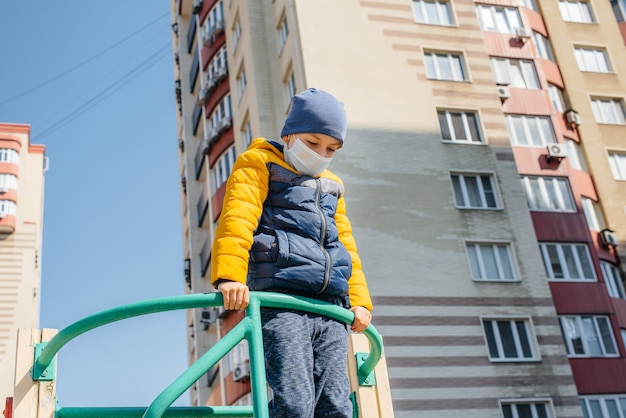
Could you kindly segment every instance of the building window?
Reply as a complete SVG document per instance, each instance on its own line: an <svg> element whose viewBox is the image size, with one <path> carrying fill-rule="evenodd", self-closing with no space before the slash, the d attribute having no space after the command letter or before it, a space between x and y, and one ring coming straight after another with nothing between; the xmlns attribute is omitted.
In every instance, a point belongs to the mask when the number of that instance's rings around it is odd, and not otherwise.
<svg viewBox="0 0 626 418"><path fill-rule="evenodd" d="M486 31L504 33L515 33L516 28L523 28L519 12L517 8L485 5L478 5L477 8L478 17L480 22L481 30Z"/></svg>
<svg viewBox="0 0 626 418"><path fill-rule="evenodd" d="M538 11L538 9L535 0L523 0L523 3L526 8L536 11Z"/></svg>
<svg viewBox="0 0 626 418"><path fill-rule="evenodd" d="M245 123L245 127L242 134L244 142L246 148L249 146L253 139L252 134L251 124L249 120Z"/></svg>
<svg viewBox="0 0 626 418"><path fill-rule="evenodd" d="M539 359L535 354L536 350L536 345L533 341L532 327L530 323L529 319L503 319L483 319L482 323L489 351L489 357L491 361L534 361Z"/></svg>
<svg viewBox="0 0 626 418"><path fill-rule="evenodd" d="M466 243L466 249L469 260L473 280L480 281L513 281L517 280L510 248L509 244L473 243Z"/></svg>
<svg viewBox="0 0 626 418"><path fill-rule="evenodd" d="M494 184L492 175L485 174L481 175L467 174L452 174L451 177L456 205L458 208L469 209L495 209L499 208L496 190Z"/></svg>
<svg viewBox="0 0 626 418"><path fill-rule="evenodd" d="M543 147L557 142L550 118L542 116L514 115L507 115L506 120L508 129L513 145L522 146Z"/></svg>
<svg viewBox="0 0 626 418"><path fill-rule="evenodd" d="M512 402L508 401L500 403L504 418L554 418L553 411L548 401L536 401L528 400L523 402Z"/></svg>
<svg viewBox="0 0 626 418"><path fill-rule="evenodd" d="M291 101L293 97L297 93L296 89L295 76L293 70L292 70L284 83L284 89L286 98L287 108L289 108L291 104Z"/></svg>
<svg viewBox="0 0 626 418"><path fill-rule="evenodd" d="M591 257L587 245L583 244L557 243L540 243L540 250L548 279L553 280L590 281L596 281L596 278L592 263Z"/></svg>
<svg viewBox="0 0 626 418"><path fill-rule="evenodd" d="M427 74L428 79L456 81L467 81L468 79L462 55L458 53L453 53L426 51L424 56Z"/></svg>
<svg viewBox="0 0 626 418"><path fill-rule="evenodd" d="M608 316L561 316L559 319L567 350L568 356L573 357L617 357L618 353L610 322Z"/></svg>
<svg viewBox="0 0 626 418"><path fill-rule="evenodd" d="M225 46L218 51L212 59L207 67L208 78L207 83L207 87L211 92L216 85L227 77L228 73L227 50Z"/></svg>
<svg viewBox="0 0 626 418"><path fill-rule="evenodd" d="M5 148L0 148L0 162L16 164L19 164L19 154L16 150Z"/></svg>
<svg viewBox="0 0 626 418"><path fill-rule="evenodd" d="M242 64L241 69L238 74L236 82L236 84L238 100L240 102L244 94L247 83L245 72L245 69Z"/></svg>
<svg viewBox="0 0 626 418"><path fill-rule="evenodd" d="M582 197L582 206L583 210L589 229L597 231L600 231L606 228L604 219L603 215L599 206L596 202L591 199L586 197Z"/></svg>
<svg viewBox="0 0 626 418"><path fill-rule="evenodd" d="M232 114L231 99L230 95L226 95L219 103L209 119L209 125L211 132L209 136L209 140L215 140L220 133L230 128L232 124Z"/></svg>
<svg viewBox="0 0 626 418"><path fill-rule="evenodd" d="M412 3L413 14L416 23L420 23L438 25L453 25L454 21L450 2L445 0L413 0Z"/></svg>
<svg viewBox="0 0 626 418"><path fill-rule="evenodd" d="M567 22L582 23L593 23L594 19L590 4L586 1L572 0L559 0L559 7L563 20Z"/></svg>
<svg viewBox="0 0 626 418"><path fill-rule="evenodd" d="M283 16L278 27L279 50L280 51L282 50L285 44L288 37L289 31L286 15L283 15Z"/></svg>
<svg viewBox="0 0 626 418"><path fill-rule="evenodd" d="M609 151L608 156L609 162L614 178L617 180L626 180L626 152Z"/></svg>
<svg viewBox="0 0 626 418"><path fill-rule="evenodd" d="M228 177L231 173L233 168L236 156L235 153L235 146L229 148L226 152L222 154L213 166L211 174L213 190L213 194L225 183Z"/></svg>
<svg viewBox="0 0 626 418"><path fill-rule="evenodd" d="M567 178L553 177L544 177L524 176L521 178L523 187L526 193L529 209L536 211L567 212L575 212L576 210Z"/></svg>
<svg viewBox="0 0 626 418"><path fill-rule="evenodd" d="M580 71L609 73L611 70L605 48L602 49L576 46L574 51L577 63Z"/></svg>
<svg viewBox="0 0 626 418"><path fill-rule="evenodd" d="M622 99L606 98L592 98L591 103L596 122L606 124L617 124L622 125L626 124L626 118L624 110L624 104Z"/></svg>
<svg viewBox="0 0 626 418"><path fill-rule="evenodd" d="M558 87L552 84L548 84L548 91L551 103L555 111L563 113L565 109L565 102L561 88Z"/></svg>
<svg viewBox="0 0 626 418"><path fill-rule="evenodd" d="M623 22L625 21L626 13L626 1L624 0L612 0L611 3L612 8L617 21L619 22Z"/></svg>
<svg viewBox="0 0 626 418"><path fill-rule="evenodd" d="M541 34L537 32L533 32L533 36L539 57L552 61L555 61L554 56L549 40Z"/></svg>
<svg viewBox="0 0 626 418"><path fill-rule="evenodd" d="M242 30L241 21L240 23L240 18L237 18L235 23L232 29L233 49L234 50L236 49L241 36Z"/></svg>
<svg viewBox="0 0 626 418"><path fill-rule="evenodd" d="M5 215L11 215L15 216L17 207L15 202L10 200L0 200L0 214Z"/></svg>
<svg viewBox="0 0 626 418"><path fill-rule="evenodd" d="M565 142L567 153L570 163L571 167L578 170L587 172L587 168L579 145L575 141L569 140L565 140Z"/></svg>
<svg viewBox="0 0 626 418"><path fill-rule="evenodd" d="M16 190L18 189L18 177L12 174L0 174L0 193L3 193L9 190L9 189Z"/></svg>
<svg viewBox="0 0 626 418"><path fill-rule="evenodd" d="M537 76L534 64L532 60L523 60L504 58L491 58L491 65L498 85L507 85L518 88L539 89L540 85Z"/></svg>
<svg viewBox="0 0 626 418"><path fill-rule="evenodd" d="M480 131L478 115L475 111L438 110L438 117L443 141L459 142L462 143L483 143Z"/></svg>
<svg viewBox="0 0 626 418"><path fill-rule="evenodd" d="M584 417L595 418L626 418L626 394L620 395L609 395L588 397L588 396L580 397L580 404L582 408Z"/></svg>
<svg viewBox="0 0 626 418"><path fill-rule="evenodd" d="M600 263L603 276L608 292L611 297L622 299L626 299L626 293L624 289L624 284L619 270L616 266L611 263L605 261L601 261Z"/></svg>

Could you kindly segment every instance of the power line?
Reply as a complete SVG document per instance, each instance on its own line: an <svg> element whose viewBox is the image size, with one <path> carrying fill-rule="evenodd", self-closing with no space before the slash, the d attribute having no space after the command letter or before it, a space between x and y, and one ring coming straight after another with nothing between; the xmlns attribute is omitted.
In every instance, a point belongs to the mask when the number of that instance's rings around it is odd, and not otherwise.
<svg viewBox="0 0 626 418"><path fill-rule="evenodd" d="M71 122L84 113L90 110L98 104L116 92L150 68L160 59L169 54L170 45L166 44L135 67L111 84L91 98L77 107L72 111L50 126L45 129L40 133L34 136L32 140L39 140Z"/></svg>
<svg viewBox="0 0 626 418"><path fill-rule="evenodd" d="M71 73L113 49L137 35L169 14L169 12L160 16L124 38L101 51L95 55L59 74L26 90L11 97L1 102L0 101L0 106L2 106L26 95L64 76Z"/></svg>

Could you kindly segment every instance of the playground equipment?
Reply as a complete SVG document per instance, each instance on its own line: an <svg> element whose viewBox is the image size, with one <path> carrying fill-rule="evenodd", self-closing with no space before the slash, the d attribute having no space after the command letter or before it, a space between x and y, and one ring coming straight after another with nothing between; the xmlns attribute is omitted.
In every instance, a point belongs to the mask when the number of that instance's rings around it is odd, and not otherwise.
<svg viewBox="0 0 626 418"><path fill-rule="evenodd" d="M80 320L58 332L52 329L35 330L20 329L18 335L14 396L6 400L5 418L110 418L207 417L245 417L268 418L267 397L260 315L260 306L292 309L322 314L348 324L354 320L354 313L340 307L313 299L266 292L251 292L249 305L244 318L229 332L164 390L157 397L148 407L66 407L56 404L56 357L61 348L71 340L86 332L109 323L133 317L172 310L202 308L223 305L221 293L191 294L143 301L103 311ZM382 337L371 324L363 334L350 334L348 372L350 376L355 418L393 418L389 384L383 352ZM252 406L218 406L170 407L177 399L243 339L247 339L249 350Z"/></svg>

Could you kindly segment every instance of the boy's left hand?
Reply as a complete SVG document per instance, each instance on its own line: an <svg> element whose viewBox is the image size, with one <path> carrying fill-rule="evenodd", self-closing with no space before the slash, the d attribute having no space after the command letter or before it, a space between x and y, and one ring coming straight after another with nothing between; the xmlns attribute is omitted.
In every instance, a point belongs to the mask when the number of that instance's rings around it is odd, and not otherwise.
<svg viewBox="0 0 626 418"><path fill-rule="evenodd" d="M371 312L367 309L360 306L356 306L349 309L355 314L355 318L350 329L354 332L362 332L368 327L371 322L372 317Z"/></svg>

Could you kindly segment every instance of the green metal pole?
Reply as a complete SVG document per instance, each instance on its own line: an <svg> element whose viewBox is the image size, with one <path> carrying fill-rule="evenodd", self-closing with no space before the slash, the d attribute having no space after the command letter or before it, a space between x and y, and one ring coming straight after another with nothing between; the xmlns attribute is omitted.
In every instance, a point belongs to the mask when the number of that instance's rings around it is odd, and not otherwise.
<svg viewBox="0 0 626 418"><path fill-rule="evenodd" d="M260 310L261 303L257 297L251 299L250 304L246 311L246 319L249 325L246 336L249 346L249 350L251 373L252 403L255 414L255 418L269 418L265 363Z"/></svg>

